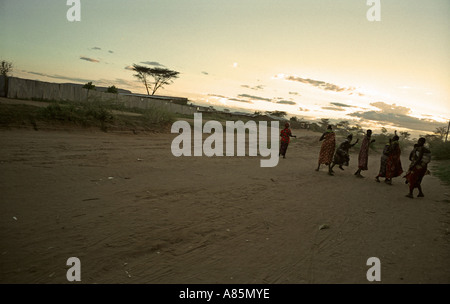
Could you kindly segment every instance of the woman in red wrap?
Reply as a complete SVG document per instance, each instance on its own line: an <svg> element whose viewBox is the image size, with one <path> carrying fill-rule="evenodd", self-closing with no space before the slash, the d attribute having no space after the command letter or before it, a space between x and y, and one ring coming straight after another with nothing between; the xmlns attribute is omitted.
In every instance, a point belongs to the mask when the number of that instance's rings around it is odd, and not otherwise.
<svg viewBox="0 0 450 304"><path fill-rule="evenodd" d="M420 138L414 148L409 157L411 164L407 173L404 177L406 178L406 183L409 184L409 192L406 196L413 199L413 189L418 188L419 192L418 197L424 197L422 190L421 183L424 176L428 171L427 166L431 159L431 151L427 149L424 145L427 139L424 138Z"/></svg>
<svg viewBox="0 0 450 304"><path fill-rule="evenodd" d="M283 158L287 158L285 156L288 146L290 142L290 137L296 137L294 134L293 136L289 127L291 127L290 126L288 122L285 123L285 127L280 133L280 137L281 137L280 141L280 145L279 156L283 156Z"/></svg>

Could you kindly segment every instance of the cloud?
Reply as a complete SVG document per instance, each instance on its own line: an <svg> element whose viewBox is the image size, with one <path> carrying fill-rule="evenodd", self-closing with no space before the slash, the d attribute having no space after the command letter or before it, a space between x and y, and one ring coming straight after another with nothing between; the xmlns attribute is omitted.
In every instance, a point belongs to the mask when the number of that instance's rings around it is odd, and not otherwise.
<svg viewBox="0 0 450 304"><path fill-rule="evenodd" d="M361 119L368 120L414 130L421 130L419 131L427 130L430 132L435 130L435 129L442 124L434 120L426 118L422 119L410 116L411 111L409 108L395 105L395 104L390 105L386 103L382 102L378 102L374 103L371 103L372 106L377 107L380 111L369 110L371 111L362 111L354 112L347 115L354 117L357 117Z"/></svg>
<svg viewBox="0 0 450 304"><path fill-rule="evenodd" d="M279 76L275 76L275 78L282 78L289 81L293 81L302 83L310 85L326 91L342 92L355 90L355 88L351 87L348 88L339 86L331 83L329 83L322 81L305 78L302 78L298 76L292 75L283 75Z"/></svg>
<svg viewBox="0 0 450 304"><path fill-rule="evenodd" d="M289 92L290 96L291 95L301 96L298 92Z"/></svg>
<svg viewBox="0 0 450 304"><path fill-rule="evenodd" d="M29 71L23 70L21 71L24 72L31 74L40 76L49 77L48 75L43 73Z"/></svg>
<svg viewBox="0 0 450 304"><path fill-rule="evenodd" d="M247 88L253 90L262 90L264 89L264 85L251 86L247 85L241 85L241 87Z"/></svg>
<svg viewBox="0 0 450 304"><path fill-rule="evenodd" d="M100 61L95 59L82 56L80 56L80 59L83 60L96 63L100 62Z"/></svg>
<svg viewBox="0 0 450 304"><path fill-rule="evenodd" d="M281 100L276 102L277 104L281 104L294 105L295 105L297 104L293 101L285 100Z"/></svg>
<svg viewBox="0 0 450 304"><path fill-rule="evenodd" d="M134 71L133 66L127 66L123 69Z"/></svg>
<svg viewBox="0 0 450 304"><path fill-rule="evenodd" d="M107 51L110 53L115 53L111 50Z"/></svg>
<svg viewBox="0 0 450 304"><path fill-rule="evenodd" d="M371 103L370 105L380 109L383 113L392 113L406 115L411 113L411 109L406 107L398 106L395 104L390 105L386 103L382 102L374 102L376 103Z"/></svg>
<svg viewBox="0 0 450 304"><path fill-rule="evenodd" d="M331 102L330 104L337 107L353 107L353 106L341 103L335 102Z"/></svg>
<svg viewBox="0 0 450 304"><path fill-rule="evenodd" d="M208 94L208 96L216 97L218 98L222 98L226 99L230 101L235 101L240 102L253 104L253 102L249 100L245 99L231 98L221 95L213 94Z"/></svg>
<svg viewBox="0 0 450 304"><path fill-rule="evenodd" d="M101 50L101 48L99 47L94 47L90 49L94 50Z"/></svg>
<svg viewBox="0 0 450 304"><path fill-rule="evenodd" d="M328 106L324 107L320 107L325 110L338 111L344 111L346 110L340 107L335 107Z"/></svg>
<svg viewBox="0 0 450 304"><path fill-rule="evenodd" d="M234 98L229 98L230 101L235 101L240 102L253 104L253 102L249 100L240 99Z"/></svg>
<svg viewBox="0 0 450 304"><path fill-rule="evenodd" d="M146 61L144 62L140 62L140 63L152 66L166 67L165 66L157 62L150 61Z"/></svg>
<svg viewBox="0 0 450 304"><path fill-rule="evenodd" d="M272 102L272 100L268 98L264 98L262 97L256 96L245 94L241 94L237 96L240 97L247 98L251 99L265 101Z"/></svg>
<svg viewBox="0 0 450 304"><path fill-rule="evenodd" d="M205 75L209 75L209 73L204 71L200 72Z"/></svg>
<svg viewBox="0 0 450 304"><path fill-rule="evenodd" d="M307 112L311 110L305 108L299 107L299 111L303 112Z"/></svg>

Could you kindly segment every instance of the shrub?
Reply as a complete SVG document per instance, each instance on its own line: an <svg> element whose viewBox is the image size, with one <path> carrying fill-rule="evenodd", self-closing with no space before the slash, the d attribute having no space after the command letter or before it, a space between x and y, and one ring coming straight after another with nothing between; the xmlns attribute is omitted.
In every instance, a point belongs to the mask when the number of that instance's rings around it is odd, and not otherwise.
<svg viewBox="0 0 450 304"><path fill-rule="evenodd" d="M444 142L440 140L434 140L436 141L431 141L429 144L432 155L432 159L442 160L446 160L450 159L450 142Z"/></svg>

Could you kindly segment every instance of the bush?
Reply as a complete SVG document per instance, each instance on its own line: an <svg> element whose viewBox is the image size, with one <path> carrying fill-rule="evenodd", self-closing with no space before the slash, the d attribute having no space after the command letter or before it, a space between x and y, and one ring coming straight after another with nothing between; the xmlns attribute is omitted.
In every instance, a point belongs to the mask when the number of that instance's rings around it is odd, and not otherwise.
<svg viewBox="0 0 450 304"><path fill-rule="evenodd" d="M440 140L434 140L436 141L431 141L429 144L432 156L432 159L442 160L446 160L450 159L450 142L444 142Z"/></svg>
<svg viewBox="0 0 450 304"><path fill-rule="evenodd" d="M109 109L106 108L103 104L95 102L90 103L72 104L61 105L58 103L54 103L42 109L42 116L46 119L51 121L68 122L79 124L83 126L99 126L102 130L106 131L106 124L114 122L114 117Z"/></svg>
<svg viewBox="0 0 450 304"><path fill-rule="evenodd" d="M108 87L106 92L111 93L117 94L118 93L118 89L113 85L114 86Z"/></svg>
<svg viewBox="0 0 450 304"><path fill-rule="evenodd" d="M151 107L151 108L144 111L143 114L144 120L145 118L146 123L155 124L168 124L174 121L175 117L173 113L163 109L159 107Z"/></svg>

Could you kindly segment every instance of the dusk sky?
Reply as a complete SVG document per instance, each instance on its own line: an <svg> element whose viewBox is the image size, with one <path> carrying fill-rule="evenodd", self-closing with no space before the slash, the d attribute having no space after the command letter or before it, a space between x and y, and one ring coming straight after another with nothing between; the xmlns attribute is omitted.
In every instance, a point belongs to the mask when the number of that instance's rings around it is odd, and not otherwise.
<svg viewBox="0 0 450 304"><path fill-rule="evenodd" d="M368 21L366 14L371 7L366 0L222 0L81 0L81 21L69 22L66 16L69 7L64 0L0 0L0 59L13 62L14 67L13 76L52 82L93 83L98 86L114 86L145 94L144 86L136 80L129 68L133 64L164 67L180 72L180 77L156 94L185 97L195 104L208 104L217 108L224 107L233 111L278 110L309 120L327 118L350 121L376 130L384 125L389 131L409 129L414 135L432 132L439 126L445 126L450 118L450 0L381 0L381 21Z"/></svg>

